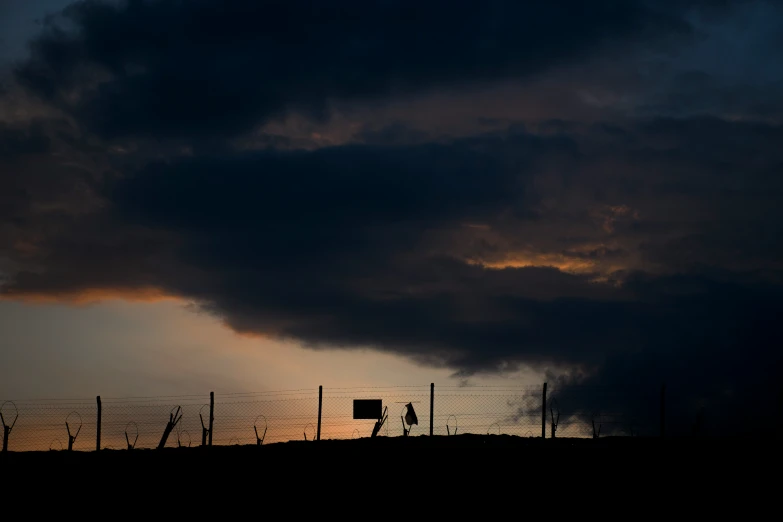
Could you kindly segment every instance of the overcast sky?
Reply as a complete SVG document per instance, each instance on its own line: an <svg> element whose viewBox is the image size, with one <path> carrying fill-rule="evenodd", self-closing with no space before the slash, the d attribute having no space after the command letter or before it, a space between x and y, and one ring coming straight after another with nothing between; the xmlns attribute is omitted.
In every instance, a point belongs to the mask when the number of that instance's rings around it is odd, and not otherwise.
<svg viewBox="0 0 783 522"><path fill-rule="evenodd" d="M425 2L193 0L0 2L0 397L111 393L155 394L208 389L273 389L334 383L539 382L546 380L608 389L616 408L641 408L647 399L621 392L631 385L655 391L662 382L677 390L683 417L707 409L716 424L737 420L724 413L750 400L763 411L779 397L782 362L777 324L781 305L783 158L783 5L774 0L650 0ZM596 398L585 392L569 399L586 405Z"/></svg>

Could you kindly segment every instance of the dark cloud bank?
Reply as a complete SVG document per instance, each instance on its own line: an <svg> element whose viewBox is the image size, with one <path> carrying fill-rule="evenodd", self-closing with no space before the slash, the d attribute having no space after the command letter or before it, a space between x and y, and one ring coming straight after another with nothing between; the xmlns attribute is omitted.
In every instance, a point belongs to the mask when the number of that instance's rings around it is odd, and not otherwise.
<svg viewBox="0 0 783 522"><path fill-rule="evenodd" d="M643 49L685 40L693 35L689 15L728 16L735 3L729 2L430 2L332 2L333 9L309 2L162 1L125 3L79 2L64 12L67 22L51 21L16 71L17 86L57 117L0 124L0 289L6 298L67 297L87 291L126 293L152 288L196 301L236 331L296 339L314 348L367 347L403 354L425 364L448 366L463 375L513 370L521 365L570 369L552 380L586 385L581 392L561 392L560 401L570 409L632 411L647 430L661 382L671 390L672 430L687 430L698 412L706 412L707 426L725 433L777 422L783 365L778 328L781 306L783 128L775 123L732 119L706 114L684 118L623 118L589 124L563 121L529 123L467 137L431 139L402 125L357 135L351 144L313 150L237 150L231 143L260 125L292 112L327 121L329 101L381 100L413 93L544 74L550 67L582 60L617 46Z"/></svg>

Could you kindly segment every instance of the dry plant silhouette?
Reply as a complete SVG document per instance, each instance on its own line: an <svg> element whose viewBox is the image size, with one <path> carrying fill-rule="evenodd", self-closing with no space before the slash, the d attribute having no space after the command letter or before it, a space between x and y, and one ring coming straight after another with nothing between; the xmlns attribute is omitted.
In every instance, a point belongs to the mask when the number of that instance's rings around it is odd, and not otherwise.
<svg viewBox="0 0 783 522"><path fill-rule="evenodd" d="M3 434L2 451L7 452L11 432L13 429L19 416L18 409L13 401L5 401L0 407L0 421L3 427Z"/></svg>
<svg viewBox="0 0 783 522"><path fill-rule="evenodd" d="M138 426L134 421L130 421L126 426L124 434L125 434L125 440L127 445L127 449L130 450L134 449L139 437ZM133 434L134 435L129 435L129 428ZM133 438L133 442L131 442L131 438Z"/></svg>
<svg viewBox="0 0 783 522"><path fill-rule="evenodd" d="M169 415L169 420L165 428L162 436L158 446L158 450L164 448L169 436L173 430L182 419L181 406L175 406L171 411Z"/></svg>
<svg viewBox="0 0 783 522"><path fill-rule="evenodd" d="M550 412L551 434L551 438L556 438L556 434L557 428L560 418L560 413L559 406L557 400L553 398L550 402Z"/></svg>
<svg viewBox="0 0 783 522"><path fill-rule="evenodd" d="M68 435L68 444L67 448L68 452L73 450L73 445L77 438L80 432L83 425L82 421L81 416L77 411L72 411L66 418L65 423ZM73 426L76 426L75 430L76 431L72 432Z"/></svg>
<svg viewBox="0 0 783 522"><path fill-rule="evenodd" d="M592 430L592 435L594 439L598 439L600 436L602 425L600 422L600 415L598 412L593 413L591 418ZM598 419L599 421L597 428L596 427L596 419Z"/></svg>
<svg viewBox="0 0 783 522"><path fill-rule="evenodd" d="M457 435L458 431L457 417L455 415L451 414L447 417L446 426L447 435ZM452 417L454 421L453 433L452 433L449 422Z"/></svg>
<svg viewBox="0 0 783 522"><path fill-rule="evenodd" d="M259 446L263 445L264 440L266 436L268 425L265 415L258 415L254 421L253 426L254 431L256 439L256 445ZM259 435L259 431L258 427L259 423L259 419L263 421L263 431L261 435Z"/></svg>
<svg viewBox="0 0 783 522"><path fill-rule="evenodd" d="M499 435L501 434L501 428L499 423L497 422L493 422L487 429L487 435L492 434L494 426L496 433L493 434Z"/></svg>
<svg viewBox="0 0 783 522"><path fill-rule="evenodd" d="M374 424L373 429L371 435L371 439L377 436L384 425L386 425L387 429L387 435L388 433L388 425L386 423L388 416L387 412L389 407L384 407L380 417Z"/></svg>
<svg viewBox="0 0 783 522"><path fill-rule="evenodd" d="M188 431L177 428L177 447L191 447L192 440Z"/></svg>

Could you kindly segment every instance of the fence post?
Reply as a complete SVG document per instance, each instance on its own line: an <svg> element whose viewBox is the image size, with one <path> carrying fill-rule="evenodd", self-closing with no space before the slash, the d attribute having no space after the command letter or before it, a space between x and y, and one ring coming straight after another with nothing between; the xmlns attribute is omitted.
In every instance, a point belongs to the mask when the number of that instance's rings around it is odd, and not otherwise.
<svg viewBox="0 0 783 522"><path fill-rule="evenodd" d="M318 406L318 412L317 429L316 440L320 441L321 428L322 410L322 385L319 385Z"/></svg>
<svg viewBox="0 0 783 522"><path fill-rule="evenodd" d="M97 406L97 416L96 439L96 451L100 451L101 447L101 435L102 413L102 405L100 396L96 396Z"/></svg>
<svg viewBox="0 0 783 522"><path fill-rule="evenodd" d="M214 392L210 392L210 411L209 426L208 443L210 447L212 446L213 436L214 409Z"/></svg>
<svg viewBox="0 0 783 522"><path fill-rule="evenodd" d="M546 432L546 417L547 395L547 384L546 381L543 385L543 389L542 412L542 434L541 438L544 439Z"/></svg>
<svg viewBox="0 0 783 522"><path fill-rule="evenodd" d="M433 432L434 404L434 383L431 383L430 406L430 428L429 435L433 437Z"/></svg>
<svg viewBox="0 0 783 522"><path fill-rule="evenodd" d="M660 391L660 436L662 439L665 435L665 397L666 399L665 392L666 386L663 384Z"/></svg>

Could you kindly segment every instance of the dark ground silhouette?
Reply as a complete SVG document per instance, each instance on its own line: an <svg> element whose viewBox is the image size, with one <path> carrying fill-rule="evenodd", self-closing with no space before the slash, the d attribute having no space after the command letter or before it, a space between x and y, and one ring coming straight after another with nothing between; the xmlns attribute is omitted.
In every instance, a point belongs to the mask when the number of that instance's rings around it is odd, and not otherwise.
<svg viewBox="0 0 783 522"><path fill-rule="evenodd" d="M196 447L155 450L105 450L99 453L55 451L9 453L0 457L0 467L7 495L53 495L67 499L90 491L99 499L108 498L134 509L172 497L182 499L176 509L199 515L226 503L239 509L263 500L263 511L280 509L286 512L314 509L312 498L325 498L350 506L367 505L368 509L380 509L376 502L396 502L394 494L412 494L418 502L431 503L467 517L459 506L482 513L503 513L504 509L540 511L539 501L574 507L578 501L586 511L628 513L681 505L713 517L746 498L755 498L745 515L774 499L782 452L774 439L742 439L698 438L668 439L633 437L590 439L552 439L522 438L505 435L462 435L405 437L348 440L296 441L266 445Z"/></svg>
<svg viewBox="0 0 783 522"><path fill-rule="evenodd" d="M20 452L0 457L3 504L13 513L23 511L36 520L75 514L67 519L192 520L385 520L396 518L415 520L493 520L543 518L586 520L616 518L720 520L734 515L753 520L777 511L781 454L779 447L764 441L624 439L538 440L502 436L457 435L277 443L266 446L227 446L91 452Z"/></svg>

